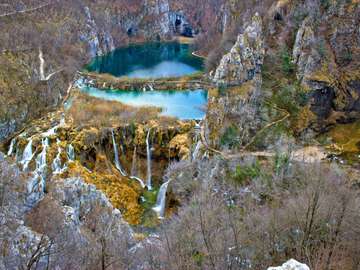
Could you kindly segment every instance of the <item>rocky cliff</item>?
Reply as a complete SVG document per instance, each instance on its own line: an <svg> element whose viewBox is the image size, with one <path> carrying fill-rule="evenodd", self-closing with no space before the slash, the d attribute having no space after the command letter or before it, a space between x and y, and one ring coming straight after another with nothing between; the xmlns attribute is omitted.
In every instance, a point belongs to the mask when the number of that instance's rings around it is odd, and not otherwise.
<svg viewBox="0 0 360 270"><path fill-rule="evenodd" d="M246 110L246 106L241 106L243 113L238 109L238 116L224 124L221 115L231 108L230 103L225 99L232 100L234 104L239 97L238 91L232 95L228 92L225 97L216 99L210 98L208 117L215 116L211 118L210 130L217 132L221 126L225 125L220 134L227 136L232 132L235 141L240 145L249 140L249 133L245 139L241 134L241 128L236 119L247 118L250 113L252 119L262 119L263 124L259 123L253 130L253 135L260 131L263 141L267 135L262 128L267 125L273 138L278 125L277 120L281 120L283 115L289 117L280 123L287 125L293 136L308 134L309 131L322 132L334 124L354 121L359 118L359 40L360 34L359 29L353 26L359 23L359 5L357 1L308 1L302 3L294 1L268 1L261 5L243 10L242 16L232 13L230 24L243 23L243 29L230 51L223 56L218 65L210 74L217 85L230 88L236 86L240 87L257 77L262 77L262 84L257 84L256 89L266 99L256 104L257 113L253 115ZM263 20L262 27L258 19L249 23L247 18L251 10L260 12L260 16ZM271 110L264 114L264 110Z"/></svg>
<svg viewBox="0 0 360 270"><path fill-rule="evenodd" d="M85 184L82 179L76 178L54 181L47 187L47 193L41 202L36 204L28 204L26 196L29 177L21 173L17 167L11 164L0 154L1 189L7 193L2 198L1 225L1 250L0 269L18 269L22 267L41 269L77 269L84 266L78 258L93 258L82 261L90 267L101 266L102 257L106 253L106 264L127 252L130 247L135 244L132 231L128 225L123 220L119 211L113 208L104 194L96 190L95 186ZM76 254L65 252L71 249L80 251ZM122 264L118 260L111 270Z"/></svg>
<svg viewBox="0 0 360 270"><path fill-rule="evenodd" d="M261 73L261 69L264 61L265 54L263 30L262 20L259 14L257 12L252 19L251 23L247 25L243 33L239 34L236 42L228 54L224 55L218 67L217 68L213 77L213 81L219 85L228 86L239 85L252 80Z"/></svg>

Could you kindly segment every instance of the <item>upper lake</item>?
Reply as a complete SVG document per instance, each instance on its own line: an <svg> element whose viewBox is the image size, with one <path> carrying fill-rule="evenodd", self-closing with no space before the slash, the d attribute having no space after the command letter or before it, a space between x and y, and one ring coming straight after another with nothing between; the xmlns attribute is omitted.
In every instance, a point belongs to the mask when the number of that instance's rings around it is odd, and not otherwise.
<svg viewBox="0 0 360 270"><path fill-rule="evenodd" d="M179 77L192 74L203 69L203 60L200 58L192 55L191 45L174 42L166 42L164 43L149 43L130 45L130 46L117 49L103 56L96 57L85 67L87 71L101 73L107 73L117 77L142 78L154 78L175 77Z"/></svg>

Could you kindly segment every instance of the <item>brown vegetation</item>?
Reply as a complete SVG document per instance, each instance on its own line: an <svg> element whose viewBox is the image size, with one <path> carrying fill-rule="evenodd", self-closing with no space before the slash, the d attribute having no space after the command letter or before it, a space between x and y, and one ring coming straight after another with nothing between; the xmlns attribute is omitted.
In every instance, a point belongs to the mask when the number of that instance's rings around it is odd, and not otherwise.
<svg viewBox="0 0 360 270"><path fill-rule="evenodd" d="M161 108L151 107L133 107L114 101L107 101L95 98L82 93L78 93L71 107L68 112L68 113L74 121L75 126L82 126L86 125L98 127L109 127L117 125L126 124L133 122L142 123L152 119L158 118L161 111Z"/></svg>
<svg viewBox="0 0 360 270"><path fill-rule="evenodd" d="M280 157L274 161L274 172L269 165L254 164L246 166L261 166L260 170L256 169L248 170L248 180L237 189L229 182L228 183L219 169L212 175L219 178L220 182L204 178L215 164L201 162L201 169L184 164L188 176L197 171L197 179L206 182L206 185L197 185L191 180L185 181L186 176L175 186L192 194L185 205L181 208L177 217L172 218L169 224L163 227L164 261L164 269L248 269L251 264L251 269L265 269L270 265L278 265L292 257L308 264L313 270L334 269L358 269L360 249L359 242L360 219L359 212L360 204L356 191L348 187L346 174L334 165L309 165L284 163ZM177 170L185 172L181 167ZM171 253L171 258L165 255Z"/></svg>

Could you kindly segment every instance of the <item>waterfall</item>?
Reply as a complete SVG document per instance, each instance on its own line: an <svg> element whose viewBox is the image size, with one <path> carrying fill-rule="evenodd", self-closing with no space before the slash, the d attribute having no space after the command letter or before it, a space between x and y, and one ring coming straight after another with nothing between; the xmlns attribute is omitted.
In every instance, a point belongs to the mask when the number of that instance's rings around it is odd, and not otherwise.
<svg viewBox="0 0 360 270"><path fill-rule="evenodd" d="M51 128L47 131L42 133L42 137L49 137L56 134L57 129L60 127L65 125L65 117L62 113L62 116L61 116L59 124L58 124Z"/></svg>
<svg viewBox="0 0 360 270"><path fill-rule="evenodd" d="M136 145L135 145L133 153L132 165L131 170L131 175L136 175L137 173L137 149Z"/></svg>
<svg viewBox="0 0 360 270"><path fill-rule="evenodd" d="M157 198L157 201L155 207L153 207L153 209L158 215L160 219L164 218L165 214L166 199L166 195L168 186L171 181L172 180L168 180L168 181L162 184L159 191Z"/></svg>
<svg viewBox="0 0 360 270"><path fill-rule="evenodd" d="M119 155L117 145L116 143L113 129L111 130L113 146L114 151L114 155L115 165L116 167L123 176L127 176L127 175L123 170L120 163L119 159Z"/></svg>
<svg viewBox="0 0 360 270"><path fill-rule="evenodd" d="M41 197L43 194L45 190L45 185L47 162L46 157L47 151L48 145L49 147L49 142L48 138L44 138L42 141L42 149L41 153L37 156L36 161L36 168L33 174L33 178L29 181L27 185L28 193L30 194L27 200L32 204L36 203Z"/></svg>
<svg viewBox="0 0 360 270"><path fill-rule="evenodd" d="M62 170L61 158L61 154L62 150L60 146L60 141L61 140L57 139L58 151L56 158L53 161L52 165L52 169L54 174L58 174L62 173L63 169Z"/></svg>
<svg viewBox="0 0 360 270"><path fill-rule="evenodd" d="M36 161L36 168L35 173L39 173L39 172L43 173L45 168L46 168L47 164L46 159L47 149L49 145L49 141L48 138L44 138L42 141L42 149L41 153L37 156Z"/></svg>
<svg viewBox="0 0 360 270"><path fill-rule="evenodd" d="M24 171L28 169L29 164L33 158L34 155L32 151L32 139L30 139L24 150L23 155L23 159L22 157L21 164L23 165L23 169Z"/></svg>
<svg viewBox="0 0 360 270"><path fill-rule="evenodd" d="M59 126L64 126L66 124L65 115L62 113L60 120Z"/></svg>
<svg viewBox="0 0 360 270"><path fill-rule="evenodd" d="M201 144L201 140L199 140L196 145L194 150L192 154L192 160L196 160L197 157L199 153L202 142Z"/></svg>
<svg viewBox="0 0 360 270"><path fill-rule="evenodd" d="M75 161L75 153L74 148L71 143L70 145L68 145L66 150L67 154L68 161L73 162L71 161Z"/></svg>
<svg viewBox="0 0 360 270"><path fill-rule="evenodd" d="M135 180L139 182L142 188L146 188L144 187L146 186L143 180L138 177L134 176L130 176L130 179Z"/></svg>
<svg viewBox="0 0 360 270"><path fill-rule="evenodd" d="M146 139L146 143L147 157L147 186L148 190L151 190L152 188L152 182L151 159L151 154L150 143L149 141L151 129L149 128Z"/></svg>
<svg viewBox="0 0 360 270"><path fill-rule="evenodd" d="M13 138L11 141L8 152L7 151L7 156L11 156L14 150L14 147L16 142L16 138Z"/></svg>
<svg viewBox="0 0 360 270"><path fill-rule="evenodd" d="M152 85L150 84L148 84L148 86L150 90L150 91L154 91L154 89Z"/></svg>
<svg viewBox="0 0 360 270"><path fill-rule="evenodd" d="M146 186L143 180L136 176L135 176L137 173L136 165L137 167L137 148L135 144L133 155L132 166L131 170L131 174L130 179L135 180L139 182L142 188L146 188L144 187Z"/></svg>

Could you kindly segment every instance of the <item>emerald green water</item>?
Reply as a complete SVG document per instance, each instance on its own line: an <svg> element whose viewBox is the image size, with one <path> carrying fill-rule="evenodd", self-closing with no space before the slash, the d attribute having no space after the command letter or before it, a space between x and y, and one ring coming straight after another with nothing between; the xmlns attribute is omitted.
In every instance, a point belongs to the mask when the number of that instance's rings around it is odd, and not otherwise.
<svg viewBox="0 0 360 270"><path fill-rule="evenodd" d="M162 115L170 116L182 119L203 119L205 115L205 111L203 110L207 103L207 90L200 90L175 91L171 90L163 91L126 91L106 90L102 90L92 87L85 86L80 89L84 92L91 96L107 100L115 101L134 106L153 106L162 108Z"/></svg>
<svg viewBox="0 0 360 270"><path fill-rule="evenodd" d="M86 68L89 71L101 73L108 73L118 77L126 76L132 78L151 78L178 77L191 74L196 72L202 70L203 64L202 59L196 57L191 54L192 51L190 46L186 44L173 43L149 43L120 48L106 55L94 59ZM153 106L162 108L162 115L170 116L182 119L202 119L205 115L204 108L207 103L207 91L202 89L181 91L175 91L170 89L166 91L143 91L123 91L98 89L87 85L81 85L81 90L91 96L107 100L115 101L134 106Z"/></svg>
<svg viewBox="0 0 360 270"><path fill-rule="evenodd" d="M132 78L153 78L174 77L178 77L192 74L203 69L203 63L202 59L194 56L192 54L191 46L187 44L181 44L174 42L167 43L151 43L139 44L117 49L114 51L108 54L94 58L92 62L86 66L87 71L102 73L108 73L118 77L126 76Z"/></svg>

